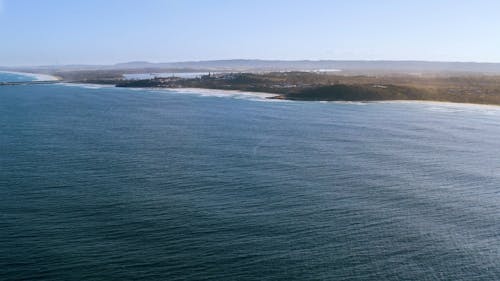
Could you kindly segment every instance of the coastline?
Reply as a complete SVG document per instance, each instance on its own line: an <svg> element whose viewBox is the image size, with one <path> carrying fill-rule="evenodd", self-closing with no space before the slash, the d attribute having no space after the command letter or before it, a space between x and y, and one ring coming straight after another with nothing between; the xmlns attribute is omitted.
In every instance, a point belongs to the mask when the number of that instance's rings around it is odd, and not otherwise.
<svg viewBox="0 0 500 281"><path fill-rule="evenodd" d="M447 101L431 100L351 100L353 101L345 100L319 100L315 101L307 100L289 99L281 95L281 94L265 92L234 90L216 89L208 88L194 88L190 87L184 88L173 88L151 87L143 87L141 88L128 88L131 89L137 89L161 91L168 91L180 93L195 94L205 96L229 96L239 95L252 96L277 101L304 102L336 103L341 104L375 104L392 103L405 104L403 103L412 104L417 104L449 106L461 106L485 108L500 109L500 105L494 104L472 103ZM90 85L98 85L96 84L87 84ZM222 93L219 95L216 93ZM204 93L209 93L205 95Z"/></svg>
<svg viewBox="0 0 500 281"><path fill-rule="evenodd" d="M278 100L311 101L345 101L358 102L391 101L401 100L408 101L428 101L475 104L500 105L500 90L497 85L500 81L500 76L452 76L416 78L412 76L351 76L323 75L311 73L294 72L277 73L273 72L264 74L252 73L234 73L203 76L197 79L185 79L174 77L149 79L129 81L119 80L112 81L119 87L130 88L168 88L172 89L189 88L196 88L220 90L237 90L247 92L270 93L266 98Z"/></svg>
<svg viewBox="0 0 500 281"><path fill-rule="evenodd" d="M255 91L235 90L195 87L174 87L170 88L160 87L119 87L122 88L147 90L154 91L161 91L174 92L182 94L195 94L201 96L226 97L254 97L259 99L263 99L271 101L295 101L328 103L349 104L392 103L423 104L427 105L452 106L472 107L496 109L500 109L500 104L484 103L458 102L437 100L410 100L406 99L384 100L312 100L288 98L286 94ZM0 71L0 73L8 73L29 76L39 81L61 81L63 85L80 87L84 87L92 89L107 88L113 88L117 85L95 83L75 82L66 82L60 77L48 74L10 71Z"/></svg>
<svg viewBox="0 0 500 281"><path fill-rule="evenodd" d="M451 106L470 107L487 108L500 110L500 105L494 104L471 103L433 100L366 100L362 101L356 100L323 100L317 101L305 100L289 99L277 93L250 91L220 89L194 87L176 88L152 87L117 87L133 90L145 90L167 92L173 92L181 94L193 94L201 96L226 97L245 96L250 97L254 97L271 101L296 102L315 102L326 103L349 104L382 104L386 103L409 104L435 105L440 106ZM91 89L106 88L113 88L114 86L92 83L64 83L64 85L72 85L93 88Z"/></svg>
<svg viewBox="0 0 500 281"><path fill-rule="evenodd" d="M278 94L266 92L247 91L239 90L216 89L206 88L197 88L193 87L177 88L153 87L116 87L115 85L105 84L92 83L78 82L66 82L62 81L61 85L72 87L81 87L91 89L107 89L105 88L125 89L133 91L141 90L150 91L179 93L180 94L191 94L201 96L224 97L252 97L264 100L273 101L288 101L285 99L278 99Z"/></svg>
<svg viewBox="0 0 500 281"><path fill-rule="evenodd" d="M339 101L329 100L313 101L282 98L280 94L266 92L262 92L218 89L196 88L161 88L146 87L142 88L133 88L136 89L170 91L180 93L195 94L204 96L204 93L214 93L213 95L208 94L205 96L227 96L229 97L238 94L248 96L252 96L277 101L304 102L314 102L327 103L348 104L389 104L393 103L398 104L420 104L425 105L448 106L470 107L485 108L500 110L500 105L494 104L468 103L446 101L420 100L369 100L361 101L355 100L351 101L347 100L337 100ZM216 93L222 93L222 95L217 95ZM202 91L201 93L196 91Z"/></svg>

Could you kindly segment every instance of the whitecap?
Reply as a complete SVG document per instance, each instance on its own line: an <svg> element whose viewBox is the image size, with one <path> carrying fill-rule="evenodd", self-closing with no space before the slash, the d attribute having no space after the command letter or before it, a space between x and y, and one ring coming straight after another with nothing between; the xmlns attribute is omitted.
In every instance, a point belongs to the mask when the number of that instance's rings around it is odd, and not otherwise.
<svg viewBox="0 0 500 281"><path fill-rule="evenodd" d="M203 97L209 97L230 98L243 99L259 101L282 101L275 99L269 99L277 96L277 94L270 93L256 92L233 90L206 89L198 88L176 88L174 89L164 89L164 91L181 94L191 94Z"/></svg>
<svg viewBox="0 0 500 281"><path fill-rule="evenodd" d="M76 87L88 89L98 89L111 88L115 88L115 86L113 85L92 84L79 83L61 83L59 84L64 86L71 87Z"/></svg>
<svg viewBox="0 0 500 281"><path fill-rule="evenodd" d="M472 112L485 114L490 115L496 114L500 114L500 106L495 105L464 103L443 102L437 101L422 101L414 100L416 101L399 100L394 101L378 101L374 103L397 104L401 104L416 105L425 109L429 111L449 113L453 113Z"/></svg>

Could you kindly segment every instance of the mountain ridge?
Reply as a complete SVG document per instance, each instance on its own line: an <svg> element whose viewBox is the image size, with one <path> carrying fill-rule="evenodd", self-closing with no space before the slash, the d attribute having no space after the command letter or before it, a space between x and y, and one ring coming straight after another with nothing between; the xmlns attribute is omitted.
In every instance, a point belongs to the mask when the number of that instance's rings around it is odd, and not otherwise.
<svg viewBox="0 0 500 281"><path fill-rule="evenodd" d="M302 71L340 70L346 72L388 72L395 73L399 72L406 73L433 72L463 72L493 74L500 74L500 63L484 62L457 62L435 61L403 60L273 60L251 59L226 59L224 60L205 60L195 61L161 62L135 61L118 63L111 65L87 65L83 64L63 65L54 65L23 67L0 67L0 69L7 70L43 70L47 71L54 70L62 71L69 70L131 70L138 69L152 71L165 69L172 70L185 70L194 71L198 70L211 71Z"/></svg>

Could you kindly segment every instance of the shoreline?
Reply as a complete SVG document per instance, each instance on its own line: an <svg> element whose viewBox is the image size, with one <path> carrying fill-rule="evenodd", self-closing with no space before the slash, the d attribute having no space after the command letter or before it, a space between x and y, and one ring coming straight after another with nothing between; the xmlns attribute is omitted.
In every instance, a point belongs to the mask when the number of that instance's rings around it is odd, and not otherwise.
<svg viewBox="0 0 500 281"><path fill-rule="evenodd" d="M170 92L182 94L189 94L205 96L224 97L245 96L250 97L254 97L264 99L271 101L288 101L285 99L275 99L279 94L264 92L249 91L220 89L202 88L191 87L179 88L151 87L116 87L115 85L107 84L90 83L80 82L66 82L62 81L61 85L72 87L82 87L92 89L98 89L103 88L108 89L112 88L119 89L125 89L133 91L141 90L150 91Z"/></svg>
<svg viewBox="0 0 500 281"><path fill-rule="evenodd" d="M89 72L71 72L55 74L62 77L65 82L77 83L111 85L121 88L132 88L163 91L174 91L186 93L196 93L204 95L243 95L276 100L304 101L345 102L381 102L404 101L440 102L500 106L500 76L470 76L466 75L450 76L433 76L419 77L404 75L393 75L381 76L320 74L307 72L275 72L261 73L243 72L206 75L197 78L165 77L158 77L151 79L125 80L121 72L97 71Z"/></svg>
<svg viewBox="0 0 500 281"><path fill-rule="evenodd" d="M94 83L76 82L65 82L62 78L52 75L47 74L23 72L9 71L0 71L0 73L9 73L28 76L35 78L35 81L61 81L63 85L72 86L88 87L93 89L104 88L118 88L137 89L159 91L176 92L182 94L193 94L201 96L226 97L234 97L235 95L258 98L273 101L288 101L311 102L349 104L355 103L368 104L372 103L425 104L432 104L444 106L459 106L476 107L496 109L500 109L500 105L496 104L459 102L432 100L351 100L310 100L290 99L282 94L266 92L235 90L209 88L193 87L165 88L166 87L116 87L116 85L110 85Z"/></svg>
<svg viewBox="0 0 500 281"><path fill-rule="evenodd" d="M372 76L348 76L324 75L298 72L274 73L263 74L249 73L234 73L209 76L203 76L197 79L185 79L174 77L149 79L129 81L117 80L113 81L118 87L143 88L197 88L219 90L238 90L246 92L253 92L262 93L266 98L278 100L309 101L348 101L355 102L394 101L398 100L411 101L427 101L495 105L500 105L500 90L497 85L500 81L500 77L437 77L422 78L391 76L376 77Z"/></svg>
<svg viewBox="0 0 500 281"><path fill-rule="evenodd" d="M500 109L500 105L494 104L466 103L446 101L420 100L371 100L359 101L355 100L351 101L347 100L323 100L319 101L301 100L282 98L276 98L282 96L279 94L264 92L258 92L234 90L199 88L194 88L190 87L186 88L163 88L145 87L143 88L129 88L132 89L157 90L164 90L182 93L203 95L203 93L198 93L194 91L213 92L221 92L225 94L229 97L233 94L240 94L248 96L253 96L263 98L270 100L279 101L302 102L334 103L341 104L381 104L385 103L404 104L404 103L411 104L432 104L444 106L456 106L479 107L485 107L493 109ZM221 95L212 95L216 97ZM268 95L265 97L262 95Z"/></svg>
<svg viewBox="0 0 500 281"><path fill-rule="evenodd" d="M169 91L182 93L203 95L203 93L199 93L195 91L201 91L210 93L214 93L218 92L226 94L229 96L232 94L238 94L263 98L270 100L279 101L304 102L334 103L345 104L355 104L386 103L404 103L413 104L420 103L425 104L448 105L452 106L455 105L474 106L483 107L488 107L500 109L500 105L496 104L476 103L457 102L433 100L406 100L402 99L398 100L311 100L291 99L287 98L281 94L276 93L252 91L234 90L192 87L180 88L150 87L119 87L117 88L136 89L163 91ZM100 85L98 84L89 84L86 85ZM220 95L212 95L215 96L222 96Z"/></svg>
<svg viewBox="0 0 500 281"><path fill-rule="evenodd" d="M272 101L304 102L332 103L343 104L374 104L391 103L402 104L406 103L411 104L432 104L446 106L463 106L486 107L494 109L500 109L500 105L494 104L468 103L432 100L366 100L362 101L356 100L348 101L350 100L308 100L288 99L280 94L267 92L248 91L206 88L193 87L179 88L151 87L117 87L117 88L161 91L165 91L189 94L194 94L204 96L211 96L220 97L225 96L230 97L237 94L262 98ZM76 83L74 84L100 86L106 87L106 85L87 83ZM204 93L222 93L219 95L204 95ZM110 88L116 86L109 86Z"/></svg>

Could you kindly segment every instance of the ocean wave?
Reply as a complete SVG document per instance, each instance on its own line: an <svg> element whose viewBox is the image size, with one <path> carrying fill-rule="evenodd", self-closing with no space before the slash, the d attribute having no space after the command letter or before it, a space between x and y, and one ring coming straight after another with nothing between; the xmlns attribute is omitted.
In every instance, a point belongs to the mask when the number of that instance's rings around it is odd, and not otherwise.
<svg viewBox="0 0 500 281"><path fill-rule="evenodd" d="M369 104L369 102L361 101L318 101L321 103L330 103L341 104L356 105L360 105L365 106Z"/></svg>
<svg viewBox="0 0 500 281"><path fill-rule="evenodd" d="M117 88L113 85L108 85L94 84L76 83L61 83L59 84L68 87L76 87L88 89L98 89L113 88Z"/></svg>
<svg viewBox="0 0 500 281"><path fill-rule="evenodd" d="M202 97L209 97L228 98L243 99L256 101L279 102L283 102L283 100L271 99L269 98L277 96L277 94L256 92L243 91L233 90L205 89L199 88L177 88L175 89L156 89L156 91L163 92L167 92L179 94L187 94L194 95Z"/></svg>
<svg viewBox="0 0 500 281"><path fill-rule="evenodd" d="M268 99L277 95L276 94L268 93L255 92L232 90L202 89L203 88L124 88L116 87L113 85L87 84L83 83L62 83L58 85L70 87L76 87L95 90L100 89L108 89L112 88L117 90L136 91L141 91L151 93L159 93L182 94L187 94L202 97L232 98L237 99L243 99L255 101L276 102L290 102L286 100Z"/></svg>
<svg viewBox="0 0 500 281"><path fill-rule="evenodd" d="M423 106L426 110L438 112L456 113L465 112L470 112L481 113L485 114L492 115L500 114L500 106L494 105L481 104L463 103L444 102L436 101L411 101L400 100L396 101L378 101L372 103L389 104L403 104Z"/></svg>
<svg viewBox="0 0 500 281"><path fill-rule="evenodd" d="M179 93L195 94L204 96L227 97L235 97L239 96L244 97L267 98L276 96L278 95L270 93L252 92L247 91L229 90L210 89L194 88L178 88L176 89L169 89L167 90Z"/></svg>

